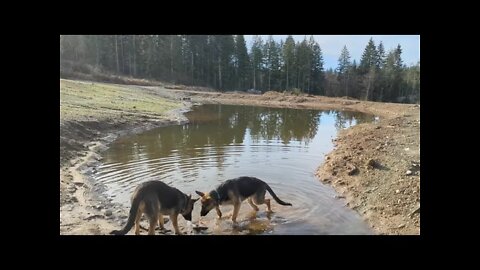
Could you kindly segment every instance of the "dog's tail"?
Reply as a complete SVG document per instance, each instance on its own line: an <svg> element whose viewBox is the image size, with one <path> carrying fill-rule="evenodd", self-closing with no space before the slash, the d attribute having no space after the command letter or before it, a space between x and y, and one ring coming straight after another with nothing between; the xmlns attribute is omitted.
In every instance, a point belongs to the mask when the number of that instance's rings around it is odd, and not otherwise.
<svg viewBox="0 0 480 270"><path fill-rule="evenodd" d="M127 223L122 230L115 230L111 232L110 233L110 234L117 235L124 235L130 231L134 224L137 213L140 203L143 199L143 196L137 196L133 199Z"/></svg>
<svg viewBox="0 0 480 270"><path fill-rule="evenodd" d="M271 195L275 200L278 203L282 205L288 206L292 206L292 204L290 203L285 202L278 198L276 195L267 183L265 183L266 187L266 188Z"/></svg>

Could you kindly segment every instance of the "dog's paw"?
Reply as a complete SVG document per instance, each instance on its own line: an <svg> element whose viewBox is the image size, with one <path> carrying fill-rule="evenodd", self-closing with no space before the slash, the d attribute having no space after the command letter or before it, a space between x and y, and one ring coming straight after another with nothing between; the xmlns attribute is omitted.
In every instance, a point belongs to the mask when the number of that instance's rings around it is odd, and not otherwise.
<svg viewBox="0 0 480 270"><path fill-rule="evenodd" d="M172 230L164 228L162 229L160 229L160 233L162 234L166 234L172 231Z"/></svg>

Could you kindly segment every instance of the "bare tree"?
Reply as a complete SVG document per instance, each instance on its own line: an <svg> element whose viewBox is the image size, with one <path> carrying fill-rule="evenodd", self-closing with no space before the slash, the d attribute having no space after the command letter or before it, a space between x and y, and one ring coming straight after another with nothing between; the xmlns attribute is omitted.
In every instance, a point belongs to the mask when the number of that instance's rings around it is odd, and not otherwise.
<svg viewBox="0 0 480 270"><path fill-rule="evenodd" d="M115 35L115 43L116 59L116 65L117 75L119 72L119 59L118 46L117 35Z"/></svg>

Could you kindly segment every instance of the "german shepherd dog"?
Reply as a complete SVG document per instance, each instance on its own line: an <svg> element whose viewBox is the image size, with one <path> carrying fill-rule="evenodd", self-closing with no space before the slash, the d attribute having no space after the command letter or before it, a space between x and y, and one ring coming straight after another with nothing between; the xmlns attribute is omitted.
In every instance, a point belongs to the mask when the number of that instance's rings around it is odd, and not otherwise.
<svg viewBox="0 0 480 270"><path fill-rule="evenodd" d="M247 199L252 208L256 211L260 210L257 205L266 204L268 212L272 212L270 204L270 199L265 199L266 190L270 193L277 203L284 205L291 206L292 204L283 201L279 199L267 183L257 178L244 176L228 180L221 184L214 190L210 191L208 194L198 191L195 192L201 196L201 202L202 206L201 211L201 216L206 216L214 207L220 219L222 216L219 206L223 204L233 204L234 208L232 217L232 221L236 224L236 219L242 202Z"/></svg>
<svg viewBox="0 0 480 270"><path fill-rule="evenodd" d="M122 230L114 230L109 234L122 235L128 233L135 223L135 234L139 235L140 226L139 222L143 213L145 213L149 220L150 224L148 232L149 235L154 235L154 231L158 221L161 229L164 229L164 222L163 215L169 215L175 230L175 234L182 234L179 229L177 219L178 214L181 214L186 220L191 221L192 217L191 213L194 207L194 203L199 199L191 199L191 195L187 195L175 188L171 187L160 181L147 181L138 186L133 193L131 199L132 203L127 223Z"/></svg>

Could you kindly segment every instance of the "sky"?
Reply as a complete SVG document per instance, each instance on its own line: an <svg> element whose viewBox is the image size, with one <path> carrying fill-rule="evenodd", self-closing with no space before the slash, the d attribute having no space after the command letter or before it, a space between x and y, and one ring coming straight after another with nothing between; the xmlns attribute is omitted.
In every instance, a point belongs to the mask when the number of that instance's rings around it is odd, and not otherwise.
<svg viewBox="0 0 480 270"><path fill-rule="evenodd" d="M359 63L362 54L370 38L372 37L377 47L382 40L386 53L400 44L402 49L402 61L408 66L417 63L420 59L420 35L313 35L315 40L319 43L323 54L324 62L324 68L327 69L331 68L335 69L337 66L339 56L344 45L346 45L350 53L352 63L354 59ZM253 35L244 35L248 49L250 50L252 43L252 39ZM281 40L285 41L288 35L273 35L273 37L278 43ZM292 35L295 41L301 42L304 39L305 35ZM264 41L268 39L268 35L260 35ZM308 41L311 35L306 35Z"/></svg>

